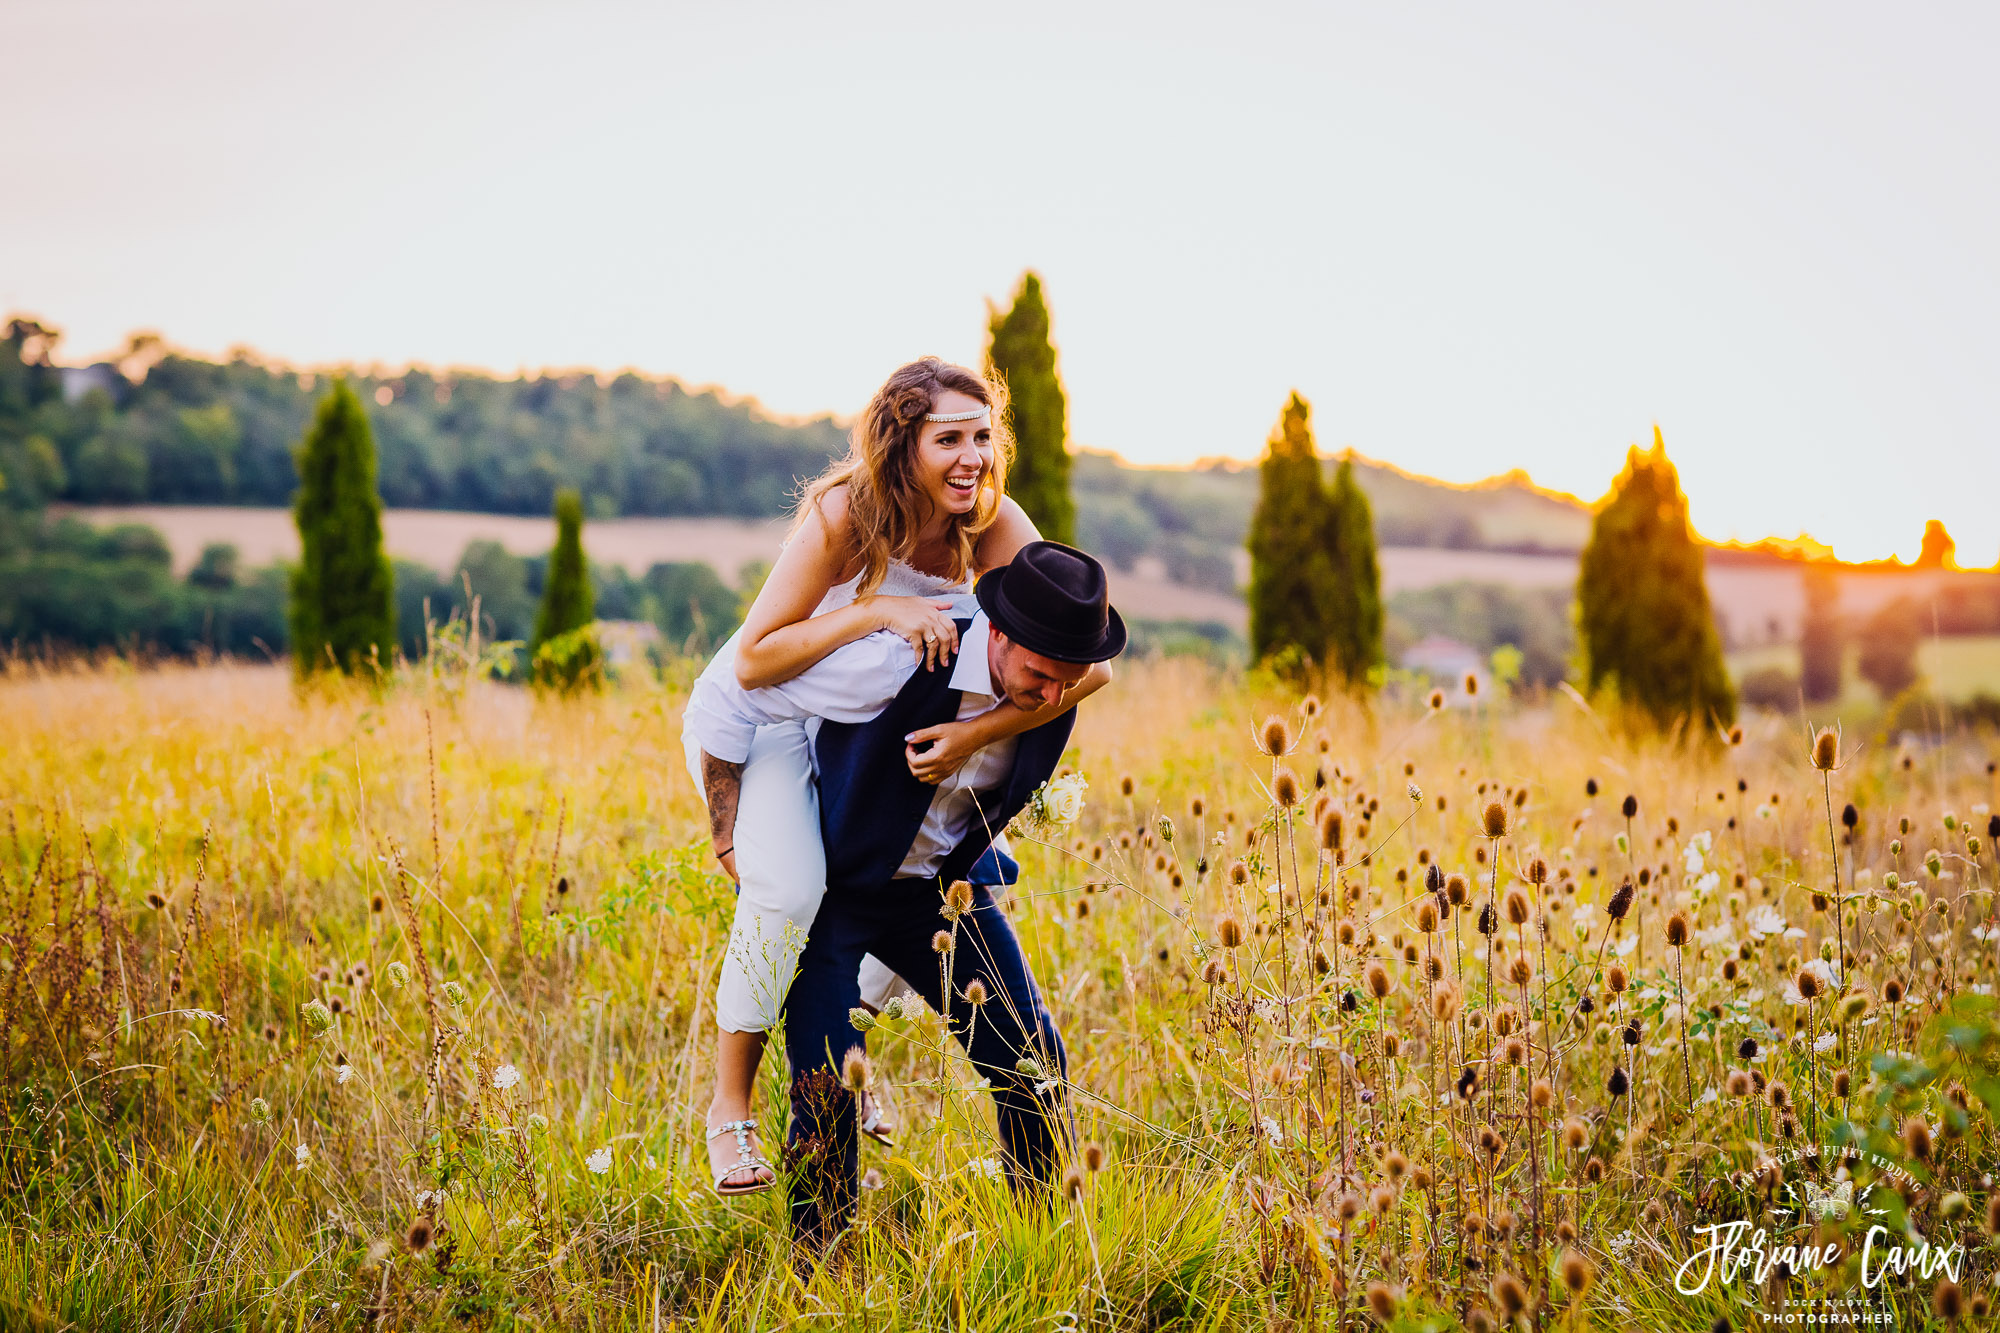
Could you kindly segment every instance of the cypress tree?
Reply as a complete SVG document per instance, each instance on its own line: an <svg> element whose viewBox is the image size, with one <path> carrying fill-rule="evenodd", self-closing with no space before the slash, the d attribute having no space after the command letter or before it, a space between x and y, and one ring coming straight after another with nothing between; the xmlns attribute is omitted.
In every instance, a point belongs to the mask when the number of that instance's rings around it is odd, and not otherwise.
<svg viewBox="0 0 2000 1333"><path fill-rule="evenodd" d="M1370 503L1355 479L1352 458L1343 458L1325 504L1325 545L1332 567L1333 598L1325 616L1328 639L1327 666L1339 672L1351 687L1366 683L1369 671L1383 661L1383 616L1379 568Z"/></svg>
<svg viewBox="0 0 2000 1333"><path fill-rule="evenodd" d="M1074 542L1075 510L1070 488L1070 459L1067 449L1066 400L1056 369L1056 354L1049 335L1050 321L1038 274L1025 272L1011 308L1004 315L989 304L988 370L1006 382L1009 399L1007 423L1015 445L1006 486L1036 525L1043 538L1066 543Z"/></svg>
<svg viewBox="0 0 2000 1333"><path fill-rule="evenodd" d="M542 597L529 650L538 681L568 687L577 684L596 663L595 645L580 634L594 621L594 593L581 540L583 513L579 493L571 487L557 491L553 510L558 526L556 545L550 555Z"/></svg>
<svg viewBox="0 0 2000 1333"><path fill-rule="evenodd" d="M302 675L333 667L349 673L364 667L387 668L397 643L393 575L383 544L375 449L366 411L344 377L323 399L295 457L300 480L293 507L303 552L291 582L291 628L295 666Z"/></svg>
<svg viewBox="0 0 2000 1333"><path fill-rule="evenodd" d="M1251 564L1249 591L1251 656L1254 661L1273 661L1294 669L1325 663L1328 646L1327 610L1339 603L1335 566L1327 539L1328 503L1309 421L1310 405L1294 390L1268 442L1268 451L1260 466L1260 488L1248 535Z"/></svg>
<svg viewBox="0 0 2000 1333"><path fill-rule="evenodd" d="M1693 537L1685 499L1657 426L1653 449L1643 454L1633 445L1625 467L1594 518L1591 538L1582 556L1578 586L1579 635L1589 689L1612 687L1621 699L1663 726L1684 715L1698 728L1734 721L1735 699L1726 671L1705 585L1702 554Z"/></svg>
<svg viewBox="0 0 2000 1333"><path fill-rule="evenodd" d="M1799 645L1801 693L1806 703L1824 703L1838 699L1842 689L1844 645L1838 611L1838 591L1832 570L1816 565L1807 568L1804 574L1805 608Z"/></svg>

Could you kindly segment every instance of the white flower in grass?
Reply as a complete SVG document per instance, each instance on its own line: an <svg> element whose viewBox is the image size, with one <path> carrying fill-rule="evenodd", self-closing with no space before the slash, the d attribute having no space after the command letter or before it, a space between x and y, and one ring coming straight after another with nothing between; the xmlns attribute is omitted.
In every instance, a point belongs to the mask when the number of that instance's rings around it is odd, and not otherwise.
<svg viewBox="0 0 2000 1333"><path fill-rule="evenodd" d="M1823 1053L1833 1048L1838 1042L1837 1034L1829 1032L1818 1037L1813 1044L1813 1048L1816 1053Z"/></svg>
<svg viewBox="0 0 2000 1333"><path fill-rule="evenodd" d="M1263 1131L1273 1144L1282 1144L1283 1138L1282 1130L1275 1118L1266 1115L1261 1121L1261 1127Z"/></svg>
<svg viewBox="0 0 2000 1333"><path fill-rule="evenodd" d="M968 1163L968 1172L975 1176L990 1180L996 1180L1002 1176L1004 1168L999 1159L991 1157L976 1158Z"/></svg>
<svg viewBox="0 0 2000 1333"><path fill-rule="evenodd" d="M311 1149L306 1145L302 1143L295 1146L295 1170L305 1170L311 1163L313 1156Z"/></svg>
<svg viewBox="0 0 2000 1333"><path fill-rule="evenodd" d="M1745 928L1752 937L1762 937L1781 934L1786 928L1786 924L1781 914L1768 904L1758 904L1749 911Z"/></svg>
<svg viewBox="0 0 2000 1333"><path fill-rule="evenodd" d="M520 1082L521 1076L517 1067L510 1063L501 1065L492 1072L492 1084L497 1090L505 1091L515 1087Z"/></svg>
<svg viewBox="0 0 2000 1333"><path fill-rule="evenodd" d="M610 1171L612 1163L612 1153L608 1147L600 1147L589 1154L586 1160L586 1166L592 1174L603 1175Z"/></svg>
<svg viewBox="0 0 2000 1333"><path fill-rule="evenodd" d="M351 1080L354 1074L354 1066L344 1061L333 1066L333 1077L336 1084L344 1085Z"/></svg>

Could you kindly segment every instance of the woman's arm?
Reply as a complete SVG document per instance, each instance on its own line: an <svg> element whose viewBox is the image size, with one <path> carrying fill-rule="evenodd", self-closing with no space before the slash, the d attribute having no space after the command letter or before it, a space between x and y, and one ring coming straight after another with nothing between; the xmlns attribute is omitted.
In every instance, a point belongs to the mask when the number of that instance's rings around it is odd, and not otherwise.
<svg viewBox="0 0 2000 1333"><path fill-rule="evenodd" d="M1019 503L1012 496L1002 495L994 522L981 534L975 547L974 558L976 572L980 573L1011 562L1022 547L1041 538L1038 529Z"/></svg>
<svg viewBox="0 0 2000 1333"><path fill-rule="evenodd" d="M1008 700L976 717L917 730L906 736L906 751L913 775L927 783L935 784L958 770L974 752L1005 737L1014 736L1059 716L1111 681L1113 674L1110 662L1099 662L1054 706L1027 712ZM910 748L926 740L935 742L928 751L919 754Z"/></svg>
<svg viewBox="0 0 2000 1333"><path fill-rule="evenodd" d="M823 506L814 506L780 556L748 612L738 644L735 667L738 684L749 690L790 680L840 647L882 628L891 629L911 642L921 660L927 656L932 669L956 649L956 627L942 608L921 598L865 597L820 616L813 614L826 592L837 583L851 557L841 536L845 515L844 495L828 494Z"/></svg>

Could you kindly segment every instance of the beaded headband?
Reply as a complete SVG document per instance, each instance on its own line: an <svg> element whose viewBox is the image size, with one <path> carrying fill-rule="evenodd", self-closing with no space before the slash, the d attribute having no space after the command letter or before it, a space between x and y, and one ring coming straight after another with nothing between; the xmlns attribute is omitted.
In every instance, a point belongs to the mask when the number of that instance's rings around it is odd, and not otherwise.
<svg viewBox="0 0 2000 1333"><path fill-rule="evenodd" d="M933 422L956 422L973 420L987 415L990 410L989 406L983 406L977 410L965 412L948 414L938 413L926 413L925 420Z"/></svg>

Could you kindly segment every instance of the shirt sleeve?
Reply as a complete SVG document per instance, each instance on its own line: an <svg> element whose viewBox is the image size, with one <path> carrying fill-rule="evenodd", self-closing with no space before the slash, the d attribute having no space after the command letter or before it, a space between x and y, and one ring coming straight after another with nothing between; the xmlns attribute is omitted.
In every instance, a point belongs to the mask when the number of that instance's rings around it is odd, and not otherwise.
<svg viewBox="0 0 2000 1333"><path fill-rule="evenodd" d="M863 722L873 719L893 699L915 670L915 652L904 639L890 631L877 631L837 649L796 677L775 685L745 691L730 672L704 672L689 695L684 724L707 754L726 762L744 762L757 726L788 720L818 717L840 722Z"/></svg>

